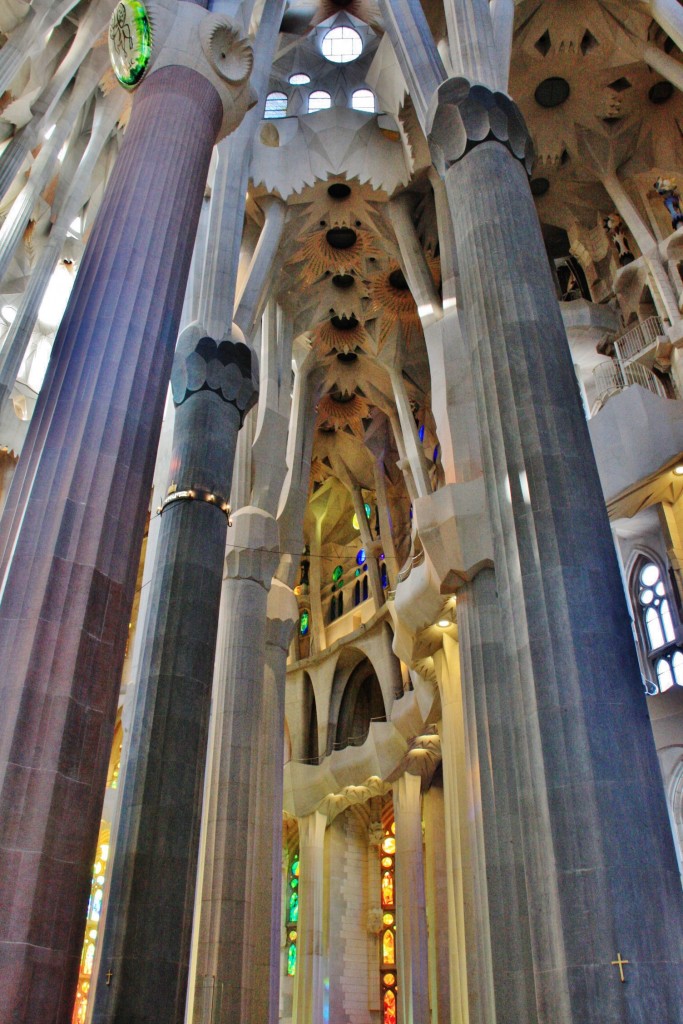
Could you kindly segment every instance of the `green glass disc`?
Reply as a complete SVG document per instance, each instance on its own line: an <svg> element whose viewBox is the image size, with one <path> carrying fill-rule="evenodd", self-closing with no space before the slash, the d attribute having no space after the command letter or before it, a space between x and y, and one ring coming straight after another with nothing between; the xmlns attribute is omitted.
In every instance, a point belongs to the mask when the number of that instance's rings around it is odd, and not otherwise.
<svg viewBox="0 0 683 1024"><path fill-rule="evenodd" d="M152 48L151 27L146 8L139 0L122 0L117 5L112 15L109 31L109 48L110 58L114 72L119 82L126 88L132 88L140 81L150 62Z"/></svg>

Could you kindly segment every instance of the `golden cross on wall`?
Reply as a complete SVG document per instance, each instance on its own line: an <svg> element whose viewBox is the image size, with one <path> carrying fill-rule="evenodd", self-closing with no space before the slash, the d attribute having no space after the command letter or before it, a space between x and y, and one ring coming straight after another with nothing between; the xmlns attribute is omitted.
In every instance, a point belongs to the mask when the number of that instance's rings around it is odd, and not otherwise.
<svg viewBox="0 0 683 1024"><path fill-rule="evenodd" d="M113 976L113 972L109 969L105 977L106 979L106 984L108 988L111 984L111 980Z"/></svg>
<svg viewBox="0 0 683 1024"><path fill-rule="evenodd" d="M617 953L617 959L611 962L614 966L619 966L620 981L625 984L626 978L623 969L624 965L631 963L627 960L621 958L621 953Z"/></svg>

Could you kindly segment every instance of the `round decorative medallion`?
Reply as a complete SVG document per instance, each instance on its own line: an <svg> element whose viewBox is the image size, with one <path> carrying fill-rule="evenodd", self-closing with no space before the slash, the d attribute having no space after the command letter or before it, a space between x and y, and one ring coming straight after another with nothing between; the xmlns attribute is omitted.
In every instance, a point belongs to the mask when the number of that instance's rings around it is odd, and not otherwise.
<svg viewBox="0 0 683 1024"><path fill-rule="evenodd" d="M114 72L119 82L126 88L133 88L142 78L150 62L152 47L152 39L150 22L146 7L138 0L120 0L112 15L109 31L109 53Z"/></svg>

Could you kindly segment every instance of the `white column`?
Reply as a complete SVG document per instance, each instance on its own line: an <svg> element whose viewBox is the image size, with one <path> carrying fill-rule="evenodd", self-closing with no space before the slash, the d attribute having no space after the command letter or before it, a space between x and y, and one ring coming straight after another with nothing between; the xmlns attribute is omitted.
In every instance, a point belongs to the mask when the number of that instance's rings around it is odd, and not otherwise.
<svg viewBox="0 0 683 1024"><path fill-rule="evenodd" d="M327 821L326 815L317 811L299 820L299 847L300 865L297 969L295 979L293 1024L323 1024L325 964L323 922L324 900L324 844Z"/></svg>
<svg viewBox="0 0 683 1024"><path fill-rule="evenodd" d="M272 279L273 264L278 250L285 222L286 204L276 196L268 196L260 201L265 213L265 221L249 266L248 274L241 290L236 299L234 320L243 331L247 340L251 337L256 323L263 310L266 294Z"/></svg>
<svg viewBox="0 0 683 1024"><path fill-rule="evenodd" d="M649 6L653 17L672 39L680 49L683 49L683 9L677 0L650 0Z"/></svg>
<svg viewBox="0 0 683 1024"><path fill-rule="evenodd" d="M402 438L418 497L424 497L431 493L431 487L429 481L425 456L418 435L417 429L401 372L397 367L387 366L394 394Z"/></svg>
<svg viewBox="0 0 683 1024"><path fill-rule="evenodd" d="M393 799L396 830L396 854L395 858L398 986L398 1024L427 1024L429 1016L427 928L422 838L421 797L421 777L405 773L395 782L393 788Z"/></svg>

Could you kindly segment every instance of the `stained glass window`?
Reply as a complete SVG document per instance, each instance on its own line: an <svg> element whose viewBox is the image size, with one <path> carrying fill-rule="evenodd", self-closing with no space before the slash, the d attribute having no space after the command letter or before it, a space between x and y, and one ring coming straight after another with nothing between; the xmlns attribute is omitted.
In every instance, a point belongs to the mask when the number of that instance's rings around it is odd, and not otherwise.
<svg viewBox="0 0 683 1024"><path fill-rule="evenodd" d="M286 897L287 903L286 939L287 953L286 971L288 976L294 976L296 972L297 956L297 929L299 910L299 874L300 862L298 853L293 856L289 866Z"/></svg>
<svg viewBox="0 0 683 1024"><path fill-rule="evenodd" d="M395 879L395 853L396 849L395 824L386 829L380 848L380 889L382 912L382 921L380 963L380 987L382 1002L382 1024L397 1024L396 932Z"/></svg>
<svg viewBox="0 0 683 1024"><path fill-rule="evenodd" d="M88 999L90 989L98 932L98 927L101 915L103 894L107 864L109 856L109 825L103 825L98 839L97 856L93 870L86 928L82 950L77 991L72 1018L72 1024L85 1024Z"/></svg>
<svg viewBox="0 0 683 1024"><path fill-rule="evenodd" d="M310 621L310 613L306 610L302 610L300 617L300 634L302 637L307 635L309 631Z"/></svg>

